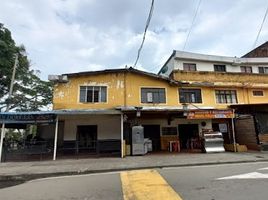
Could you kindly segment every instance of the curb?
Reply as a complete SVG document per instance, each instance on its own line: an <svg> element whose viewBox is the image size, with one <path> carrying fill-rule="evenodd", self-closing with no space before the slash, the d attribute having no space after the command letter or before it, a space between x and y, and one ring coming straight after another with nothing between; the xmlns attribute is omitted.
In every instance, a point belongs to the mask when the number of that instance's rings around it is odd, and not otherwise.
<svg viewBox="0 0 268 200"><path fill-rule="evenodd" d="M35 174L28 174L12 175L8 175L0 176L0 182L5 182L7 181L12 182L12 181L16 182L21 181L19 182L24 182L36 179L46 178L50 177L67 176L76 175L91 174L102 173L111 172L115 172L131 170L137 170L148 169L157 168L159 169L177 167L186 167L199 166L214 165L229 164L250 163L264 162L268 162L268 159L265 159L261 160L254 160L230 161L216 162L200 163L180 164L174 164L170 165L170 164L165 165L137 167L124 167L113 169L106 169L78 171L60 172L45 173Z"/></svg>

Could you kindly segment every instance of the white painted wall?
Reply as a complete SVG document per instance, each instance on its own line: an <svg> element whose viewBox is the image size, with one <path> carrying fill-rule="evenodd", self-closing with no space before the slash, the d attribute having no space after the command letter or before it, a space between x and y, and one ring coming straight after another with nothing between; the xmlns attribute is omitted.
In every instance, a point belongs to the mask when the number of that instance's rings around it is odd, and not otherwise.
<svg viewBox="0 0 268 200"><path fill-rule="evenodd" d="M224 63L218 63L204 62L192 60L174 60L174 69L183 70L183 63L195 63L196 65L197 71L210 71L214 72L214 64L219 64L226 65L226 71L229 72L234 72L241 73L241 70L240 65L232 65ZM263 65L251 65L253 74L254 73L259 73L258 67L261 66L265 66ZM171 66L170 68L172 68Z"/></svg>
<svg viewBox="0 0 268 200"><path fill-rule="evenodd" d="M121 121L120 115L95 115L91 116L72 116L64 117L65 123L64 131L65 130L64 136L64 140L76 140L77 126L82 125L97 125L97 139L120 139L121 128L120 125L120 119Z"/></svg>
<svg viewBox="0 0 268 200"><path fill-rule="evenodd" d="M242 58L232 57L220 56L201 54L186 52L180 51L176 51L176 53L166 64L167 68L168 66L168 71L165 73L159 75L168 76L169 76L171 72L175 69L179 70L183 70L183 63L195 63L197 67L197 71L214 71L214 64L221 64L226 65L226 71L229 72L234 72L241 73L241 69L240 66L251 66L252 68L252 72L255 73L259 73L258 67L268 67L268 58Z"/></svg>

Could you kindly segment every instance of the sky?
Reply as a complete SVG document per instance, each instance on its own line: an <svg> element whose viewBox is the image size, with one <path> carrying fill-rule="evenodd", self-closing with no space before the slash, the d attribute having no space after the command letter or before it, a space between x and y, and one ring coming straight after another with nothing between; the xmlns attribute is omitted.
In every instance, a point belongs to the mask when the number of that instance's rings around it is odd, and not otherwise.
<svg viewBox="0 0 268 200"><path fill-rule="evenodd" d="M25 46L30 60L32 69L41 71L40 77L46 80L49 74L58 74L116 68L122 68L126 66L133 66L136 58L138 49L141 43L144 30L150 7L151 0L1 0L0 13L0 22L11 31L16 44ZM184 51L207 54L240 57L252 49L268 4L268 0L202 0L192 30ZM137 67L139 69L157 73L174 50L182 50L194 16L199 0L155 0L154 11ZM266 19L256 46L268 41L268 19Z"/></svg>

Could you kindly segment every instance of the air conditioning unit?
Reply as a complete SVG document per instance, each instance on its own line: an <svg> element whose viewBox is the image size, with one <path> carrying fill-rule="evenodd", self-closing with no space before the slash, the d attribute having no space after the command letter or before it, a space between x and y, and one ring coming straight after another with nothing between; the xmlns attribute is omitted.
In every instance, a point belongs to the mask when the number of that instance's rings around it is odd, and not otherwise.
<svg viewBox="0 0 268 200"><path fill-rule="evenodd" d="M59 76L57 75L48 75L48 80L51 81L58 81L59 80Z"/></svg>
<svg viewBox="0 0 268 200"><path fill-rule="evenodd" d="M68 78L67 75L49 75L48 78L49 81L57 82L61 83L65 83L68 82Z"/></svg>

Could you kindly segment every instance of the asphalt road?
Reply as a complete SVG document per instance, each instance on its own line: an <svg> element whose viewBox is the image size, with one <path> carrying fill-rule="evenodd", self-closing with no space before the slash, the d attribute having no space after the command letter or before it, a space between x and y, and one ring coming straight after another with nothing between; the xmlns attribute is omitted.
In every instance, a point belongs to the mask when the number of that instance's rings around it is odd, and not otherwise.
<svg viewBox="0 0 268 200"><path fill-rule="evenodd" d="M240 200L249 200L268 199L268 163L248 163L242 164L217 165L192 167L168 168L137 171L108 173L63 177L59 177L35 180L14 186L0 189L0 199L21 199L26 200L49 199L104 199L106 200L113 199L117 200L122 199L162 199L166 197L165 199L203 200L227 200L231 199Z"/></svg>

